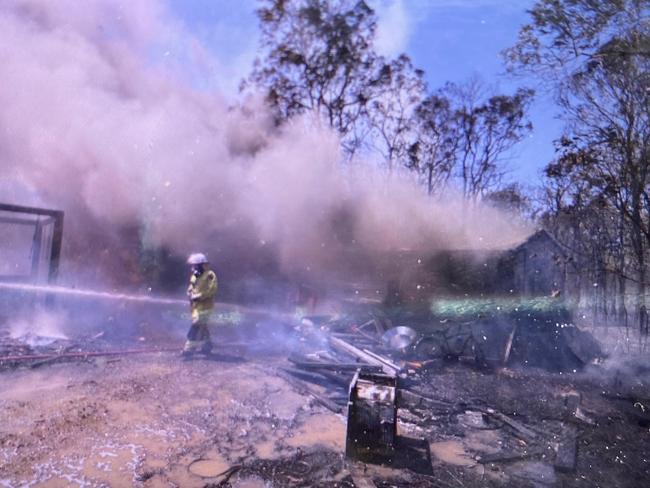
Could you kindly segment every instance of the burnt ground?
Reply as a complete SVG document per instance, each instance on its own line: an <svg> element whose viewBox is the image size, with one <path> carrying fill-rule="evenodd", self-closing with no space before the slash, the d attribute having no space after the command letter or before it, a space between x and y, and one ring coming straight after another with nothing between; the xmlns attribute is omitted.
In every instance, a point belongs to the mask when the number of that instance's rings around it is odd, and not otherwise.
<svg viewBox="0 0 650 488"><path fill-rule="evenodd" d="M644 411L649 391L636 384L622 390L618 376L607 373L550 374L541 371L507 369L484 371L459 363L438 365L407 380L409 388L453 407L400 409L398 431L404 437L424 439L431 449L431 473L345 462L345 417L328 411L275 372L289 364L284 353L230 347L220 349L214 357L185 360L172 353L90 359L28 367L6 368L0 371L0 486L79 486L206 487L363 486L364 479L380 487L650 487L650 424ZM554 447L572 427L577 434L577 463L575 471L554 469ZM535 432L534 438L523 437L505 423L484 413L490 407ZM567 394L574 397L581 395L579 419L567 401ZM505 454L514 453L514 458L486 462L484 456Z"/></svg>
<svg viewBox="0 0 650 488"><path fill-rule="evenodd" d="M236 466L247 466L233 481L233 486L263 486L262 476L275 483L283 477L272 468L273 460L302 458L301 450L308 450L340 464L345 432L344 419L311 405L309 399L296 393L282 380L269 373L274 361L239 361L234 355L185 361L173 354L160 354L112 359L99 358L90 362L55 364L44 369L3 372L0 390L0 486L200 486L220 480L209 476ZM304 475L305 468L300 463L296 470ZM210 460L192 467L196 460ZM194 475L192 471L208 476L204 478ZM286 478L292 477L292 471L287 469Z"/></svg>

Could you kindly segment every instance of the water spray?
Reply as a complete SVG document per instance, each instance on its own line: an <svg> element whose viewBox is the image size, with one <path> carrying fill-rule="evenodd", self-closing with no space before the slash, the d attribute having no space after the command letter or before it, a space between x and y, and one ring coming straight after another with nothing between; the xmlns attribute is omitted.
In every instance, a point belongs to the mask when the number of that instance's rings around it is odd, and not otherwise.
<svg viewBox="0 0 650 488"><path fill-rule="evenodd" d="M136 295L87 289L81 289L69 287L50 285L38 285L22 283L8 282L0 282L0 289L7 289L17 291L75 296L106 300L124 301L164 305L177 305L188 306L188 299L183 299L166 298L146 295ZM287 319L294 319L295 315L284 312L275 312L269 309L245 307L240 305L221 302L216 302L215 306L223 310L229 310L242 313L246 313L270 315Z"/></svg>
<svg viewBox="0 0 650 488"><path fill-rule="evenodd" d="M144 295L132 295L120 293L115 293L92 290L49 285L36 285L20 283L9 283L0 283L0 288L19 291L34 292L79 296L84 297L114 300L175 305L187 305L187 300L155 297Z"/></svg>

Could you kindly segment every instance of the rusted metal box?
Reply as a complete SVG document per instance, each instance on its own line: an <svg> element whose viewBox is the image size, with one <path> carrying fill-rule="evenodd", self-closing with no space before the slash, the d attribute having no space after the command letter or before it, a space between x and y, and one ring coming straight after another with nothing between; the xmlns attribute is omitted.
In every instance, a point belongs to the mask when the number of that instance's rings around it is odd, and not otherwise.
<svg viewBox="0 0 650 488"><path fill-rule="evenodd" d="M397 385L397 378L389 375L357 372L351 383L349 395L346 444L346 456L360 461L378 463L391 461L393 457L397 435L397 409L396 405Z"/></svg>

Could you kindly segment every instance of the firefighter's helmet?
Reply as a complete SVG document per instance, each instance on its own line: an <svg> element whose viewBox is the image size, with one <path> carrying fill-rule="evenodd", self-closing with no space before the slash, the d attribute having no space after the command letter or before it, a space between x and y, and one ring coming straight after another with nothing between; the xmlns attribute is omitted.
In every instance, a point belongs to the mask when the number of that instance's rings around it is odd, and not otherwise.
<svg viewBox="0 0 650 488"><path fill-rule="evenodd" d="M208 263L208 260L205 254L201 253L193 253L188 257L187 262L190 265L195 265L204 264Z"/></svg>

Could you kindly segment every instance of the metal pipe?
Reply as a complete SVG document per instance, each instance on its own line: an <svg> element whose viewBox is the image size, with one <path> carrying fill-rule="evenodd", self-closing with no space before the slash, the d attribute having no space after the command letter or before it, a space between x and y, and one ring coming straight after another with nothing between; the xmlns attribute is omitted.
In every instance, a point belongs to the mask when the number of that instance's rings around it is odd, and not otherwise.
<svg viewBox="0 0 650 488"><path fill-rule="evenodd" d="M36 215L46 215L55 217L58 213L63 213L62 211L42 208L22 206L18 205L0 203L0 211L4 211L8 212L29 214Z"/></svg>
<svg viewBox="0 0 650 488"><path fill-rule="evenodd" d="M64 218L64 211L56 211L55 213L51 214L54 219L54 225L52 233L51 249L50 258L48 280L49 283L55 283L58 276L62 247L63 230Z"/></svg>

